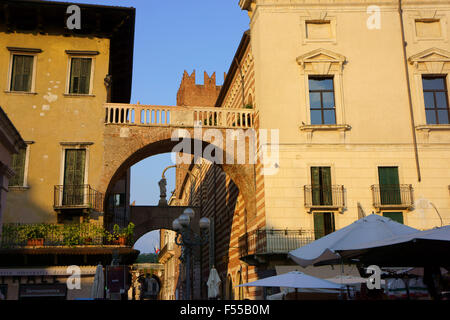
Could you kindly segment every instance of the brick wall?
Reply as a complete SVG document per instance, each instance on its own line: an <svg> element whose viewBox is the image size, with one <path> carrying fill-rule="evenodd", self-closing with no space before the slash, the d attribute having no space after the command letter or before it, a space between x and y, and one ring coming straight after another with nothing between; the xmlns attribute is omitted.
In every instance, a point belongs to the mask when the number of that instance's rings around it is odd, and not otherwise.
<svg viewBox="0 0 450 320"><path fill-rule="evenodd" d="M215 72L210 76L204 71L204 85L196 84L196 76L195 69L190 76L185 70L184 72L179 89L177 95L177 106L193 106L214 107L216 101L219 93L221 89L221 86L216 85L216 76Z"/></svg>

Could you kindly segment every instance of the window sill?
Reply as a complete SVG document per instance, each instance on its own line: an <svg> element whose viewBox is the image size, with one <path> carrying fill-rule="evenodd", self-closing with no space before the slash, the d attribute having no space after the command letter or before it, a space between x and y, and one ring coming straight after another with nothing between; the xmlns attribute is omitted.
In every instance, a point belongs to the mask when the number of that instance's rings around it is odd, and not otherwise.
<svg viewBox="0 0 450 320"><path fill-rule="evenodd" d="M91 94L72 94L64 93L66 94L62 94L66 97L95 97L95 95Z"/></svg>
<svg viewBox="0 0 450 320"><path fill-rule="evenodd" d="M8 189L10 191L26 191L30 189L30 187L28 186L9 186Z"/></svg>
<svg viewBox="0 0 450 320"><path fill-rule="evenodd" d="M431 131L444 130L442 131L450 130L450 124L431 124L427 125L420 125L416 126L416 130L424 131L428 131L427 132Z"/></svg>
<svg viewBox="0 0 450 320"><path fill-rule="evenodd" d="M301 131L309 132L318 131L347 131L351 129L351 126L344 124L336 124L332 125L302 125L299 127Z"/></svg>
<svg viewBox="0 0 450 320"><path fill-rule="evenodd" d="M6 94L21 95L35 95L39 94L37 92L33 92L19 91L10 91L6 90L4 91Z"/></svg>

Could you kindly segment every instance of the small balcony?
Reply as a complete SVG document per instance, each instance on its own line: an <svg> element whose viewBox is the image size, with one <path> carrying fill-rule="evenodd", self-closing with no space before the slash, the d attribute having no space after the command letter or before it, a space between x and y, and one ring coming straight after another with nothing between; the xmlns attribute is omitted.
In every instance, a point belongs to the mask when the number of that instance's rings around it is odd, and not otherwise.
<svg viewBox="0 0 450 320"><path fill-rule="evenodd" d="M414 203L413 190L412 185L408 184L400 184L398 185L372 185L371 188L372 189L373 205L377 210L378 212L384 209L397 209L408 210L412 208Z"/></svg>
<svg viewBox="0 0 450 320"><path fill-rule="evenodd" d="M174 251L174 244L173 242L169 242L162 248L158 254L158 262L163 264L167 262L170 258L174 256L175 252Z"/></svg>
<svg viewBox="0 0 450 320"><path fill-rule="evenodd" d="M89 185L56 185L54 188L54 208L56 211L69 210L92 210L98 212L103 212L103 194L94 189Z"/></svg>
<svg viewBox="0 0 450 320"><path fill-rule="evenodd" d="M286 263L288 252L296 249L310 243L316 239L313 231L301 230L255 230L245 234L239 238L239 255L241 260L251 265L266 265L269 263Z"/></svg>
<svg viewBox="0 0 450 320"><path fill-rule="evenodd" d="M331 187L327 188L320 186L304 185L304 191L305 207L309 213L313 210L338 210L342 213L345 206L344 186L340 185L332 185Z"/></svg>

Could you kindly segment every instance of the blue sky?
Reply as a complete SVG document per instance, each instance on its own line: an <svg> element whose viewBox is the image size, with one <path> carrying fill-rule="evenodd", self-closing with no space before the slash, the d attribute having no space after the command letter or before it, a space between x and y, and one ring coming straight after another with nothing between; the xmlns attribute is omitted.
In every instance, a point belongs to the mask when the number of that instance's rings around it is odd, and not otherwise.
<svg viewBox="0 0 450 320"><path fill-rule="evenodd" d="M155 105L176 105L176 95L184 69L191 73L195 68L198 84L203 83L203 70L210 75L215 71L218 85L223 83L223 73L227 72L244 31L249 28L249 20L246 12L240 10L237 0L82 0L73 0L69 2L130 7L136 8L135 40L132 97L131 103L137 103ZM159 199L159 188L157 184L165 167L171 165L170 154L162 154L144 160L132 167L131 176L131 202L135 201L137 205L156 205ZM154 245L158 244L158 236L153 232L144 236L136 242L135 247L142 252L153 252ZM174 169L167 171L168 185L167 189L170 193L174 188Z"/></svg>

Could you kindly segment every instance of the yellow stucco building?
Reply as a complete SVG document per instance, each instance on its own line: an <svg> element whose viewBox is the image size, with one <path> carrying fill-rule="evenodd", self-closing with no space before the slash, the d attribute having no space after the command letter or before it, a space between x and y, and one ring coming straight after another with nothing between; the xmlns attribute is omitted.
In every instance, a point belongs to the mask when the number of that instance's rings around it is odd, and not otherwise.
<svg viewBox="0 0 450 320"><path fill-rule="evenodd" d="M239 5L249 13L252 54L254 59L254 104L259 116L261 128L279 129L279 162L272 164L278 167L278 173L264 176L266 229L320 229L323 233L346 226L363 214L377 213L385 215L415 228L426 229L450 223L450 137L448 88L450 83L450 54L449 35L450 1L401 1L401 15L398 1L377 1L369 4L364 1L354 0L341 3L333 1L304 1L240 0Z"/></svg>
<svg viewBox="0 0 450 320"><path fill-rule="evenodd" d="M14 169L19 173L10 183L8 205L3 218L3 223L52 223L68 221L79 221L88 216L103 224L103 194L97 190L103 163L103 133L105 113L103 104L107 102L129 102L131 91L131 82L134 22L134 9L125 9L100 7L84 7L80 17L82 22L80 30L70 30L63 25L68 5L40 2L35 4L23 3L10 4L4 9L14 22L2 24L0 31L0 103L28 144L17 158ZM26 11L32 12L38 8L42 11L40 18L46 23L33 22L28 26L22 26ZM119 27L106 19L106 13L124 23ZM56 23L48 18L62 16L61 23ZM88 18L97 11L97 20ZM121 186L123 195L128 191L126 186ZM124 60L121 54L129 57Z"/></svg>

